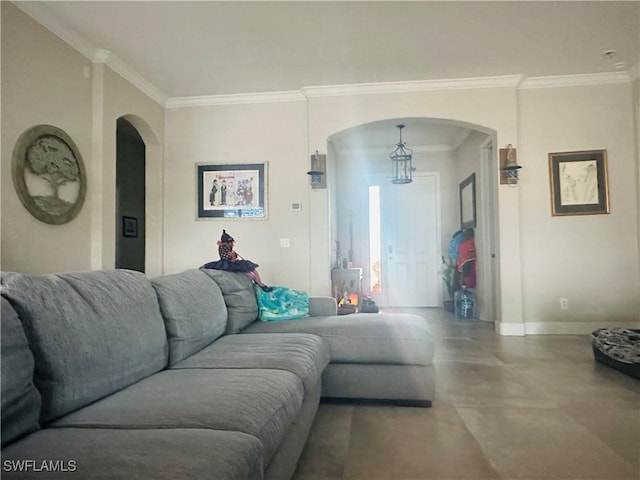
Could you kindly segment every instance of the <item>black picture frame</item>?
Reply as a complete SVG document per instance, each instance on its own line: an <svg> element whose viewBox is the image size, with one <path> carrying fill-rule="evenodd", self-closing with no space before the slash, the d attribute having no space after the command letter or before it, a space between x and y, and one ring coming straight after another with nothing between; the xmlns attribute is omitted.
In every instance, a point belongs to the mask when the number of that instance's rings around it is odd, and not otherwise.
<svg viewBox="0 0 640 480"><path fill-rule="evenodd" d="M138 237L138 221L136 217L122 216L122 235L125 237L135 238Z"/></svg>
<svg viewBox="0 0 640 480"><path fill-rule="evenodd" d="M473 228L477 227L476 196L476 178L474 172L459 184L460 219L460 229Z"/></svg>
<svg viewBox="0 0 640 480"><path fill-rule="evenodd" d="M249 164L197 164L197 218L254 219L267 219L267 204L266 163L253 163Z"/></svg>
<svg viewBox="0 0 640 480"><path fill-rule="evenodd" d="M549 153L549 167L552 216L603 214L609 214L609 196L607 166L607 150L590 150L588 151L580 151Z"/></svg>

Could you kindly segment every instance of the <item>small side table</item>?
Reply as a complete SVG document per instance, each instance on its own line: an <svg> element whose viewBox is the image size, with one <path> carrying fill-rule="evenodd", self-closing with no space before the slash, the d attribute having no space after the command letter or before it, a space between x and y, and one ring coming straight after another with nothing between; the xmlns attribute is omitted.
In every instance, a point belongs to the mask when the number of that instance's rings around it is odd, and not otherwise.
<svg viewBox="0 0 640 480"><path fill-rule="evenodd" d="M346 297L345 302L358 305L362 297L362 276L363 278L362 268L353 268L339 269L340 268L331 270L332 291L332 295L338 303L344 298ZM355 294L355 303L353 303L354 298L353 297Z"/></svg>

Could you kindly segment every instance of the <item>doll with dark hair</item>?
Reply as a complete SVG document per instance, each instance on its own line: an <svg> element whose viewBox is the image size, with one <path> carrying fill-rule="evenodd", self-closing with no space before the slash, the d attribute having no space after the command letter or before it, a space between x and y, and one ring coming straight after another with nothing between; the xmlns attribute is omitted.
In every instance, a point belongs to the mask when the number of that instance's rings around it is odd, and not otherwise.
<svg viewBox="0 0 640 480"><path fill-rule="evenodd" d="M223 233L217 244L218 246L219 260L206 263L200 268L209 269L223 270L232 272L243 273L248 276L251 280L265 291L271 291L271 288L264 284L256 270L259 265L249 260L244 259L237 254L233 249L235 241L224 229Z"/></svg>

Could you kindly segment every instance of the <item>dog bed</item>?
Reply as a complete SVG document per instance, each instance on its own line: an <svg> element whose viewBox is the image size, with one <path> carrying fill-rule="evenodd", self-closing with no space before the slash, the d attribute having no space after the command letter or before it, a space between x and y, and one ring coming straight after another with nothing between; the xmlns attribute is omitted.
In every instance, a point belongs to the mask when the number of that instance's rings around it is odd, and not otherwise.
<svg viewBox="0 0 640 480"><path fill-rule="evenodd" d="M640 379L640 329L614 328L602 328L595 330L592 334L592 347L595 359L600 362L635 378Z"/></svg>

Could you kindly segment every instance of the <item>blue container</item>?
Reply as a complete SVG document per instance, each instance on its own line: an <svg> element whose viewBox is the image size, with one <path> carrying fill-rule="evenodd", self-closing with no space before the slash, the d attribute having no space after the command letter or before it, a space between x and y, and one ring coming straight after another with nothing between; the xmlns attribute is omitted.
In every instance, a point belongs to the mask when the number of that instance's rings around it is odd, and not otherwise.
<svg viewBox="0 0 640 480"><path fill-rule="evenodd" d="M462 318L466 319L475 317L475 308L476 302L474 290L466 287L463 287L454 293L454 304L455 314L457 318Z"/></svg>

